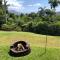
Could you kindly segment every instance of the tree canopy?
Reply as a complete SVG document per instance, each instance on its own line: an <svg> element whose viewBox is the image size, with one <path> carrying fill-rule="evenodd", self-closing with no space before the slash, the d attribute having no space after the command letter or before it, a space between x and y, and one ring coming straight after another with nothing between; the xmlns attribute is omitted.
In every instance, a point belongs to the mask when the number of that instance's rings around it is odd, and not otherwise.
<svg viewBox="0 0 60 60"><path fill-rule="evenodd" d="M55 6L56 7L60 4L60 0L49 0L49 4L51 5L51 9L54 8L55 10Z"/></svg>
<svg viewBox="0 0 60 60"><path fill-rule="evenodd" d="M44 8L41 7L39 8L37 13L33 12L27 14L23 13L19 14L21 15L15 15L17 14L8 12L7 6L6 3L8 3L4 0L4 4L2 6L2 0L0 0L0 30L9 31L24 31L36 33L40 34L44 34L55 35L60 35L60 15L57 15L55 11L51 9L48 9L44 7ZM53 8L57 7L60 2L56 0L49 0L49 2L51 6L51 8Z"/></svg>

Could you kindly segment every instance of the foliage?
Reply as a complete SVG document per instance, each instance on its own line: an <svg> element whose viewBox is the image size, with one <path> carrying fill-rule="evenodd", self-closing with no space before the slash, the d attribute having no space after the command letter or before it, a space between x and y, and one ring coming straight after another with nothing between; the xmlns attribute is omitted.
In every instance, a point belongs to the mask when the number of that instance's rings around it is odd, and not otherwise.
<svg viewBox="0 0 60 60"><path fill-rule="evenodd" d="M51 8L54 8L55 10L55 6L56 7L60 4L60 0L49 0L49 2L51 6Z"/></svg>
<svg viewBox="0 0 60 60"><path fill-rule="evenodd" d="M5 21L4 20L4 14L3 10L2 6L3 8L2 4L2 0L0 0L0 30L2 25Z"/></svg>
<svg viewBox="0 0 60 60"><path fill-rule="evenodd" d="M42 8L42 7L39 8L37 13L33 12L26 14L22 13L19 15L17 15L13 13L9 13L7 10L7 6L6 3L8 3L4 0L4 5L2 5L2 1L0 1L1 5L0 3L0 29L7 31L13 31L11 30L16 31L23 31L32 32L40 34L44 34L55 35L60 35L60 23L59 25L60 21L60 15L57 15L55 11L51 9L47 9L46 7ZM49 0L50 5L51 3L52 8L55 8L57 5L58 7L59 1L57 3L57 0ZM3 7L5 8L2 8ZM58 22L59 22L59 23L58 24Z"/></svg>

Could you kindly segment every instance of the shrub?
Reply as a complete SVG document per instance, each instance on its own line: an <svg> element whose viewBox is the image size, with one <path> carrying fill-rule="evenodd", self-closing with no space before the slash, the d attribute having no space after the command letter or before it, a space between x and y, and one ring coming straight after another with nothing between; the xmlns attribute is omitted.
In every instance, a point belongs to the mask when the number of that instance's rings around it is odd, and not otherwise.
<svg viewBox="0 0 60 60"><path fill-rule="evenodd" d="M2 26L2 30L9 31L14 30L15 26L15 24L7 25L9 24L3 24Z"/></svg>

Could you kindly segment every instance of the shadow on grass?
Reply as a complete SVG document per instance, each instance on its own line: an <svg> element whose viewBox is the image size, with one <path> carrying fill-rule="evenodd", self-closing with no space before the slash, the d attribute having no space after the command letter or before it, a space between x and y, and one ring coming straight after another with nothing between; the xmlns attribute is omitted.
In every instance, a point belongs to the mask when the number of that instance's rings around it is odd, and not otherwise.
<svg viewBox="0 0 60 60"><path fill-rule="evenodd" d="M7 53L11 56L14 57L22 57L30 54L31 50L29 50L27 51L18 53L14 53L10 51Z"/></svg>
<svg viewBox="0 0 60 60"><path fill-rule="evenodd" d="M47 36L46 34L46 39L45 50L41 55L40 53L40 57L41 57L46 54L47 50Z"/></svg>
<svg viewBox="0 0 60 60"><path fill-rule="evenodd" d="M46 54L47 50L44 51L44 52L40 54L40 57L44 56Z"/></svg>

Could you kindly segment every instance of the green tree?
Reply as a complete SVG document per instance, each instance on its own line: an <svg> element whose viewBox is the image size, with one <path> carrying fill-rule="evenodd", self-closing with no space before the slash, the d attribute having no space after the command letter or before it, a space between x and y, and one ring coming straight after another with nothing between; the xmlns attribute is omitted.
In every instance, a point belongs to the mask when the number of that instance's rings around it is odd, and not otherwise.
<svg viewBox="0 0 60 60"><path fill-rule="evenodd" d="M37 13L39 17L44 17L45 13L45 6L44 8L40 7L38 9L38 13Z"/></svg>
<svg viewBox="0 0 60 60"><path fill-rule="evenodd" d="M7 5L7 1L5 0L2 1L4 2L3 7L4 13L5 21L7 24L8 14L8 8L6 8L10 5Z"/></svg>
<svg viewBox="0 0 60 60"><path fill-rule="evenodd" d="M32 17L30 18L35 19L37 16L37 14L33 12L29 14L28 13L28 17Z"/></svg>
<svg viewBox="0 0 60 60"><path fill-rule="evenodd" d="M50 5L51 5L51 9L54 8L54 9L60 4L60 0L48 0Z"/></svg>
<svg viewBox="0 0 60 60"><path fill-rule="evenodd" d="M2 0L0 0L0 8L2 5Z"/></svg>
<svg viewBox="0 0 60 60"><path fill-rule="evenodd" d="M0 28L1 26L4 22L4 16L3 10L2 6L3 8L2 4L2 0L0 0Z"/></svg>
<svg viewBox="0 0 60 60"><path fill-rule="evenodd" d="M40 17L44 20L42 21L46 21L51 22L52 20L52 16L56 15L55 14L55 10L54 12L53 10L40 7L38 13L39 17Z"/></svg>

